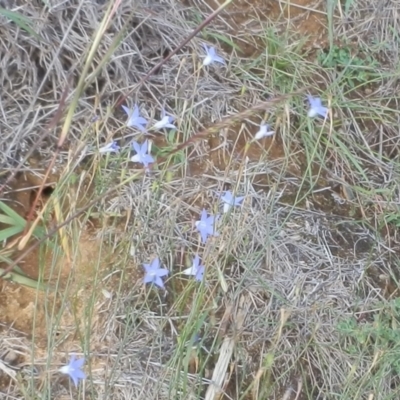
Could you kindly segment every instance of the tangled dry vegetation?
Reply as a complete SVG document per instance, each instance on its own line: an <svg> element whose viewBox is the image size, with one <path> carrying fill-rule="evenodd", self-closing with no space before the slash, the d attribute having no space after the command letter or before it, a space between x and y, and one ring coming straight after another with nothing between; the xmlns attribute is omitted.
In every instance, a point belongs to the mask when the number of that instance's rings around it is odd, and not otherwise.
<svg viewBox="0 0 400 400"><path fill-rule="evenodd" d="M65 140L45 187L50 187L43 224L53 228L109 189L126 181L79 216L19 266L34 279L49 281L55 290L44 293L2 280L0 296L0 391L7 399L218 399L398 399L400 342L395 333L400 321L397 287L399 207L398 106L398 2L350 0L325 8L324 2L289 1L235 2L137 89L145 74L179 45L211 11L208 3L171 0L113 2L118 6L109 26L103 33ZM101 0L1 2L2 7L15 9L30 19L40 41L1 16L0 25L0 119L2 180L19 165L21 171L3 194L5 200L24 216L53 156L63 123L79 84L90 47L110 4ZM231 125L166 159L149 174L140 174L124 154L102 156L97 149L114 139L123 147L141 135L126 127L126 116L120 108L112 109L121 96L133 91L124 104L139 104L143 115L154 122L163 106L177 118L177 136L150 133L155 156L165 156L167 151L225 117L234 116L264 100L306 89L330 103L330 120L308 120L303 95L290 96L261 113ZM246 196L242 207L222 218L220 236L200 246L193 225L203 207L217 213L221 193L228 188ZM171 272L166 292L142 286L142 265L157 255ZM76 389L57 370L72 352L86 357L87 379ZM198 251L207 269L205 284L198 285L179 274ZM204 42L214 44L228 65L201 67ZM247 145L263 119L274 125L276 136ZM48 129L67 87L68 93L64 114L54 129ZM19 253L4 244L8 257L15 258Z"/></svg>

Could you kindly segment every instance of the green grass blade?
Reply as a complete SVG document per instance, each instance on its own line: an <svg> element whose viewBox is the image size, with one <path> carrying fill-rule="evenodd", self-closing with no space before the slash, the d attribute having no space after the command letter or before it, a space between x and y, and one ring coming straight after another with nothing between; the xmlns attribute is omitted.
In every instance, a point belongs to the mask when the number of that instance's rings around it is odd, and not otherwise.
<svg viewBox="0 0 400 400"><path fill-rule="evenodd" d="M0 223L6 224L9 225L15 225L15 220L9 216L2 214L0 214Z"/></svg>
<svg viewBox="0 0 400 400"><path fill-rule="evenodd" d="M11 273L6 274L6 275L3 279L16 283L18 283L24 286L43 291L47 290L48 288L46 284L36 281L35 280L28 277L11 272ZM6 271L4 269L0 268L0 274L2 274Z"/></svg>
<svg viewBox="0 0 400 400"><path fill-rule="evenodd" d="M2 15L12 21L22 29L40 41L44 41L43 40L40 36L30 25L31 22L29 18L17 12L12 11L4 9L5 8L0 7L0 15Z"/></svg>
<svg viewBox="0 0 400 400"><path fill-rule="evenodd" d="M6 240L11 237L23 231L24 228L20 226L11 226L11 227L4 229L0 231L0 242Z"/></svg>
<svg viewBox="0 0 400 400"><path fill-rule="evenodd" d="M17 225L23 227L25 227L26 223L26 221L16 212L7 205L2 201L0 201L0 210L2 211L14 221L13 225Z"/></svg>

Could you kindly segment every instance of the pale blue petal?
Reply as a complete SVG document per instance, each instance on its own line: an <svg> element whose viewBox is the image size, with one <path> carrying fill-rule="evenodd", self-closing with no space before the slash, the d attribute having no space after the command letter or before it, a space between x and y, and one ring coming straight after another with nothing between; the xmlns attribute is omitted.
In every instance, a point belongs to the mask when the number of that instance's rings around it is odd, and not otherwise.
<svg viewBox="0 0 400 400"><path fill-rule="evenodd" d="M75 375L71 373L70 376L74 383L75 387L79 386L78 385L78 379Z"/></svg>
<svg viewBox="0 0 400 400"><path fill-rule="evenodd" d="M154 283L155 279L155 275L146 274L144 277L144 282L145 284L150 283Z"/></svg>
<svg viewBox="0 0 400 400"><path fill-rule="evenodd" d="M212 226L215 222L216 217L214 216L209 216L206 220L206 224L210 226Z"/></svg>
<svg viewBox="0 0 400 400"><path fill-rule="evenodd" d="M231 191L226 191L226 192L222 197L221 195L221 200L226 203L231 204L233 199L233 197Z"/></svg>
<svg viewBox="0 0 400 400"><path fill-rule="evenodd" d="M146 168L149 164L154 163L154 160L152 156L147 154L145 154L142 158L141 162L143 163Z"/></svg>
<svg viewBox="0 0 400 400"><path fill-rule="evenodd" d="M208 235L207 231L204 229L200 229L200 233L202 241L202 243L206 243Z"/></svg>
<svg viewBox="0 0 400 400"><path fill-rule="evenodd" d="M213 235L214 231L214 229L213 224L207 224L207 227L204 229L208 235Z"/></svg>
<svg viewBox="0 0 400 400"><path fill-rule="evenodd" d="M225 64L225 60L221 57L217 55L214 55L213 58L214 61L217 62L224 64Z"/></svg>
<svg viewBox="0 0 400 400"><path fill-rule="evenodd" d="M159 276L155 276L155 278L154 283L161 288L164 288L164 283L160 277Z"/></svg>
<svg viewBox="0 0 400 400"><path fill-rule="evenodd" d="M78 359L74 361L73 366L75 368L82 368L83 365L85 361L85 359L83 358L79 359Z"/></svg>
<svg viewBox="0 0 400 400"><path fill-rule="evenodd" d="M193 268L197 269L200 263L200 259L198 255L196 254L193 260L192 267L193 265Z"/></svg>
<svg viewBox="0 0 400 400"><path fill-rule="evenodd" d="M142 143L140 152L143 156L144 155L147 153L148 149L148 140L146 140Z"/></svg>
<svg viewBox="0 0 400 400"><path fill-rule="evenodd" d="M206 221L207 219L207 213L205 209L203 209L201 215L201 221Z"/></svg>
<svg viewBox="0 0 400 400"><path fill-rule="evenodd" d="M141 149L139 144L135 141L134 142L133 140L132 145L134 149L137 154L141 154Z"/></svg>
<svg viewBox="0 0 400 400"><path fill-rule="evenodd" d="M74 372L74 376L79 379L86 379L86 374L82 371L79 369L75 371Z"/></svg>
<svg viewBox="0 0 400 400"><path fill-rule="evenodd" d="M202 266L199 266L196 272L195 279L198 281L202 281L204 277L205 267L201 265Z"/></svg>
<svg viewBox="0 0 400 400"><path fill-rule="evenodd" d="M134 122L129 125L135 127L139 130L143 132L145 131L145 127L141 125L136 123L137 122Z"/></svg>
<svg viewBox="0 0 400 400"><path fill-rule="evenodd" d="M152 270L156 270L160 268L159 267L160 263L159 258L155 258L151 263L151 268Z"/></svg>
<svg viewBox="0 0 400 400"><path fill-rule="evenodd" d="M125 112L128 116L128 117L132 117L131 116L132 111L127 107L123 105L122 106L122 107Z"/></svg>
<svg viewBox="0 0 400 400"><path fill-rule="evenodd" d="M137 120L137 119L139 116L139 109L137 105L135 105L133 111L132 115L132 119Z"/></svg>
<svg viewBox="0 0 400 400"><path fill-rule="evenodd" d="M145 125L146 125L148 121L145 118L141 117L137 117L135 120L136 124Z"/></svg>
<svg viewBox="0 0 400 400"><path fill-rule="evenodd" d="M152 269L151 265L149 264L143 264L144 270L145 268L146 273L151 271Z"/></svg>
<svg viewBox="0 0 400 400"><path fill-rule="evenodd" d="M156 272L156 274L158 277L162 277L165 276L169 274L169 270L162 268L160 270L159 268Z"/></svg>
<svg viewBox="0 0 400 400"><path fill-rule="evenodd" d="M311 106L315 105L314 104L315 99L310 95L307 94L307 98Z"/></svg>

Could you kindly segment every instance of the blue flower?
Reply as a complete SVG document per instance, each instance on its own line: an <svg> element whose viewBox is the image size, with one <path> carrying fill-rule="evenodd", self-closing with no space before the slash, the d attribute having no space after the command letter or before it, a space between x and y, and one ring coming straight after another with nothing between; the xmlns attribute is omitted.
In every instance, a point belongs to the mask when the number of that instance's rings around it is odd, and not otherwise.
<svg viewBox="0 0 400 400"><path fill-rule="evenodd" d="M85 373L81 370L85 360L84 358L79 359L75 359L75 355L72 355L70 360L68 364L59 369L60 372L69 375L70 377L73 381L75 385L76 386L77 386L80 379L85 379L86 377Z"/></svg>
<svg viewBox="0 0 400 400"><path fill-rule="evenodd" d="M119 152L120 148L121 147L117 144L118 143L114 141L106 145L99 148L99 153L100 153Z"/></svg>
<svg viewBox="0 0 400 400"><path fill-rule="evenodd" d="M271 131L269 124L263 123L261 123L259 131L256 133L255 138L256 140L273 135L276 132L272 130Z"/></svg>
<svg viewBox="0 0 400 400"><path fill-rule="evenodd" d="M328 113L328 108L323 106L322 103L321 99L319 97L315 97L315 98L310 95L307 95L308 100L310 104L310 108L308 112L308 116L312 118L318 115L323 117L325 119Z"/></svg>
<svg viewBox="0 0 400 400"><path fill-rule="evenodd" d="M144 283L150 283L155 284L161 288L164 288L164 284L161 278L162 277L168 275L169 271L167 269L161 268L160 267L160 263L159 258L155 258L150 264L142 264L145 269Z"/></svg>
<svg viewBox="0 0 400 400"><path fill-rule="evenodd" d="M149 154L147 154L149 150L149 145L147 140L145 140L143 144L139 145L136 141L133 141L132 145L134 150L137 151L135 155L131 157L131 161L141 163L147 168L150 163L154 163L154 158Z"/></svg>
<svg viewBox="0 0 400 400"><path fill-rule="evenodd" d="M206 52L206 55L203 61L203 66L207 66L215 62L222 63L220 64L225 64L225 62L223 58L217 55L216 51L214 47L208 47L207 45L203 44L203 46Z"/></svg>
<svg viewBox="0 0 400 400"><path fill-rule="evenodd" d="M202 240L203 243L205 243L207 239L208 235L217 236L219 235L219 233L215 231L214 226L215 223L218 218L218 216L214 216L210 215L209 218L205 209L203 209L201 215L201 219L195 222L195 224L197 228L200 233Z"/></svg>
<svg viewBox="0 0 400 400"><path fill-rule="evenodd" d="M162 109L161 116L161 120L155 123L153 127L153 129L160 130L165 128L176 129L177 129L175 125L171 123L174 121L174 117L166 115L165 111L166 110Z"/></svg>
<svg viewBox="0 0 400 400"><path fill-rule="evenodd" d="M128 120L127 125L129 127L134 127L143 132L145 131L145 125L146 127L148 121L144 118L139 116L139 109L137 105L134 106L133 110L127 107L122 105L122 107L125 112L128 116Z"/></svg>
<svg viewBox="0 0 400 400"><path fill-rule="evenodd" d="M200 265L200 259L198 255L196 254L191 267L183 271L182 273L186 275L194 276L196 281L202 281L204 276L205 269L204 265Z"/></svg>
<svg viewBox="0 0 400 400"><path fill-rule="evenodd" d="M224 213L228 212L231 207L235 206L239 206L245 197L246 196L238 196L240 197L233 196L231 191L226 191L226 192L222 197L221 195L221 199L224 203L224 205L223 209Z"/></svg>

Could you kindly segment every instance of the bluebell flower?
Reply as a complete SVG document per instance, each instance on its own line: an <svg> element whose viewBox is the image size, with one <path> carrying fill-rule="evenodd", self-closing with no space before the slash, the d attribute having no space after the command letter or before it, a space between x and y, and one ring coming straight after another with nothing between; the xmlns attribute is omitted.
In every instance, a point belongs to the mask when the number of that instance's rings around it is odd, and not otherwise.
<svg viewBox="0 0 400 400"><path fill-rule="evenodd" d="M132 146L136 153L135 155L131 157L131 161L141 163L147 168L150 163L154 163L154 158L150 155L152 154L147 154L149 150L149 146L148 141L146 139L142 145L139 144L135 141L133 141Z"/></svg>
<svg viewBox="0 0 400 400"><path fill-rule="evenodd" d="M79 359L75 359L75 355L72 355L70 360L68 364L59 369L60 372L69 375L70 377L73 381L75 385L76 386L77 386L80 379L85 379L86 377L85 373L81 370L85 360L84 358Z"/></svg>
<svg viewBox="0 0 400 400"><path fill-rule="evenodd" d="M231 207L238 206L242 204L240 203L244 200L245 196L233 196L231 191L226 191L226 192L222 197L221 195L221 199L224 203L223 209L224 213L228 212Z"/></svg>
<svg viewBox="0 0 400 400"><path fill-rule="evenodd" d="M99 153L119 152L120 148L120 146L116 143L118 142L112 141L114 142L109 143L106 145L99 148Z"/></svg>
<svg viewBox="0 0 400 400"><path fill-rule="evenodd" d="M225 62L223 58L217 55L215 48L211 46L212 47L209 47L203 43L203 46L206 52L206 55L203 61L203 66L207 66L215 62L222 63L220 64L225 64Z"/></svg>
<svg viewBox="0 0 400 400"><path fill-rule="evenodd" d="M259 131L256 134L254 138L257 140L259 140L259 139L273 135L276 132L272 130L271 131L269 124L263 123L261 123Z"/></svg>
<svg viewBox="0 0 400 400"><path fill-rule="evenodd" d="M218 218L218 216L214 216L210 215L209 218L205 209L203 209L201 215L201 219L195 222L195 224L201 236L202 242L205 243L209 235L214 236L218 236L219 234L215 229L214 227L215 223Z"/></svg>
<svg viewBox="0 0 400 400"><path fill-rule="evenodd" d="M139 115L139 109L137 105L134 106L133 110L127 107L122 105L122 107L125 112L128 116L127 126L130 127L134 127L143 132L145 131L145 126L147 125L148 121L144 118Z"/></svg>
<svg viewBox="0 0 400 400"><path fill-rule="evenodd" d="M161 120L155 123L153 127L153 129L160 130L165 128L176 129L177 129L175 125L172 122L174 121L174 117L167 115L166 114L164 109L162 109L161 116Z"/></svg>
<svg viewBox="0 0 400 400"><path fill-rule="evenodd" d="M322 103L321 99L319 97L315 97L315 98L310 95L307 95L308 100L310 104L310 108L308 112L308 116L312 118L318 115L323 117L325 119L328 113L328 108L323 106Z"/></svg>
<svg viewBox="0 0 400 400"><path fill-rule="evenodd" d="M198 255L196 254L193 260L192 265L190 268L184 270L182 273L186 275L194 276L196 281L202 281L204 276L205 269L204 265L200 265L200 259Z"/></svg>
<svg viewBox="0 0 400 400"><path fill-rule="evenodd" d="M164 283L161 278L162 277L168 275L169 271L167 269L161 268L160 267L160 263L159 258L155 258L150 264L142 264L145 269L144 284L149 283L156 284L159 288L164 288Z"/></svg>

